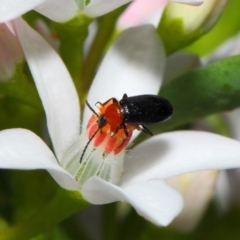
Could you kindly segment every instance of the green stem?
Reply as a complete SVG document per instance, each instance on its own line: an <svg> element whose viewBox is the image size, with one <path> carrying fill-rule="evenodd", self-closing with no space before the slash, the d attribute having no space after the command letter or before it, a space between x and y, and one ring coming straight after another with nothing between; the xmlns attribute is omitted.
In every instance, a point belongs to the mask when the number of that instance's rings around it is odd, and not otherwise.
<svg viewBox="0 0 240 240"><path fill-rule="evenodd" d="M106 48L109 43L109 39L111 39L113 32L115 28L116 20L117 20L119 16L125 8L125 6L124 6L98 19L98 30L95 37L94 41L91 46L88 54L83 64L82 73L82 84L83 92L86 94L88 91L96 72L96 70Z"/></svg>
<svg viewBox="0 0 240 240"><path fill-rule="evenodd" d="M116 212L116 207L117 207L116 203L112 203L103 206L103 219L104 217L103 226L103 239L106 240L117 239L117 229Z"/></svg>
<svg viewBox="0 0 240 240"><path fill-rule="evenodd" d="M78 93L81 98L80 100L83 100L82 93L82 83L79 81L83 62L83 46L84 42L87 37L88 33L88 27L92 20L88 16L80 15L65 23L54 23L53 25L59 39L61 43L60 48L60 54L70 73Z"/></svg>
<svg viewBox="0 0 240 240"><path fill-rule="evenodd" d="M128 215L124 219L119 226L118 240L124 239L125 240L140 239L140 237L145 230L147 226L147 221L136 213L136 212L132 207Z"/></svg>
<svg viewBox="0 0 240 240"><path fill-rule="evenodd" d="M33 237L46 232L50 230L59 223L63 220L69 217L73 214L79 211L88 206L88 203L84 201L79 191L68 191L63 189L59 189L56 194L54 198L44 207L31 216L20 223L12 227L6 229L0 233L0 240L24 240L33 238Z"/></svg>

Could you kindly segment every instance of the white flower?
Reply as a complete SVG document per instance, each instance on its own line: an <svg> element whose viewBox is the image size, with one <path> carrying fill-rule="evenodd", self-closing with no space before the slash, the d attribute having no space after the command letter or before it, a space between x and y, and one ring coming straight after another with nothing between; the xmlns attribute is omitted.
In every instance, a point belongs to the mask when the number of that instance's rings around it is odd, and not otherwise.
<svg viewBox="0 0 240 240"><path fill-rule="evenodd" d="M88 3L84 0L22 0L17 0L19 1L11 0L2 0L0 8L0 22L5 22L16 18L31 10L34 10L49 18L54 21L61 22L65 22L69 20L78 14L82 14L86 15L90 17L97 17L105 14L131 1L132 0L116 0L112 1L106 0L92 0ZM192 4L196 3L199 4L205 1L202 0L178 0L177 2Z"/></svg>
<svg viewBox="0 0 240 240"><path fill-rule="evenodd" d="M3 23L2 26L11 26L11 21L25 13L31 10L34 10L40 13L50 19L57 22L65 22L70 20L76 16L86 16L92 18L105 14L131 1L132 0L117 0L113 1L103 0L93 0L89 1L81 0L23 0L16 1L12 0L2 0L0 8L0 23ZM7 80L11 78L14 72L16 64L14 60L12 63L5 61L7 59L2 56L0 60L2 64L3 68L1 70L3 74L0 78L3 80ZM11 41L8 41L9 37L3 34L1 34L0 38L4 39L0 43L4 41L8 44L8 48L5 48L4 44L1 44L4 51L11 49L17 49L16 46L18 43L17 39L13 40L15 36L11 36ZM45 36L47 29L43 29L42 24L40 29ZM182 2L190 4L195 0L187 0ZM20 53L17 53L14 57L15 58L19 58ZM48 39L55 44L56 44L56 41L52 41L52 39ZM6 28L6 32L12 30ZM161 9L165 8L165 3ZM12 56L11 54L7 54L8 56ZM21 60L24 58L21 56Z"/></svg>
<svg viewBox="0 0 240 240"><path fill-rule="evenodd" d="M122 5L127 3L132 0L119 0L115 1L101 0L91 0L90 3L85 6L85 0L75 0L77 1L71 0L17 0L19 1L11 0L2 0L0 8L0 22L5 22L14 19L31 10L34 10L54 21L61 22L65 22L71 19L75 16L79 14L83 14L92 17L96 17L107 13L117 8Z"/></svg>
<svg viewBox="0 0 240 240"><path fill-rule="evenodd" d="M165 84L189 71L193 69L201 66L200 60L198 56L197 55L180 52L175 52L177 53L172 54L167 58L165 74L164 79L164 84ZM171 70L174 69L174 71Z"/></svg>
<svg viewBox="0 0 240 240"><path fill-rule="evenodd" d="M167 183L181 193L183 197L184 201L184 206L181 212L174 220L171 224L171 226L181 231L188 232L192 231L198 224L202 218L214 194L216 185L216 181L220 171L212 170L210 171L201 171L190 173L184 174L171 178L167 179Z"/></svg>
<svg viewBox="0 0 240 240"><path fill-rule="evenodd" d="M124 173L120 183L116 185L96 176L91 177L85 181L81 188L75 179L63 166L67 160L72 160L75 151L75 164L79 165L80 149L84 147L72 144L79 140L80 116L78 98L66 68L57 54L47 43L22 20L18 18L15 22L18 35L41 98L46 114L49 133L51 137L56 157L43 141L33 133L25 129L13 129L0 131L0 168L27 169L46 169L58 183L61 187L71 190L80 189L85 199L94 204L103 204L115 201L124 201L130 203L137 211L141 215L158 225L167 225L180 212L183 203L180 195L166 184L163 179L187 172L207 169L224 168L231 168L240 166L240 143L230 139L209 133L185 131L166 133L152 137L134 148L124 162ZM112 97L120 98L123 93L134 95L150 93L155 95L160 87L165 65L165 57L163 49L152 26L142 26L125 31L113 45L107 54L91 87L88 97L89 103L103 102ZM89 110L85 109L83 124L85 126L91 114ZM103 159L100 154L96 159Z"/></svg>
<svg viewBox="0 0 240 240"><path fill-rule="evenodd" d="M72 18L77 14L78 8L77 3L73 0L17 0L19 1L11 0L2 0L1 2L0 13L0 22L6 22L14 19L31 10L35 10L49 18L55 21L63 22L68 20Z"/></svg>

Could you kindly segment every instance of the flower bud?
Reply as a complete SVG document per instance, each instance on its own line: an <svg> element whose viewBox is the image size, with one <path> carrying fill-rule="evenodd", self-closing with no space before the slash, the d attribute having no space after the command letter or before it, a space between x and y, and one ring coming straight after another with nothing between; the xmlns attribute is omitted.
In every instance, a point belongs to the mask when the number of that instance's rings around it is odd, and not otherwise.
<svg viewBox="0 0 240 240"><path fill-rule="evenodd" d="M5 23L1 23L0 26L0 81L3 81L10 80L14 75L16 64L21 62L24 58L22 50L19 42L18 39Z"/></svg>
<svg viewBox="0 0 240 240"><path fill-rule="evenodd" d="M158 31L163 41L168 54L175 52L177 50L187 46L199 38L203 35L213 27L223 11L228 0L207 0L202 5L198 6L187 5L178 3L169 3L165 9L159 26L158 27Z"/></svg>

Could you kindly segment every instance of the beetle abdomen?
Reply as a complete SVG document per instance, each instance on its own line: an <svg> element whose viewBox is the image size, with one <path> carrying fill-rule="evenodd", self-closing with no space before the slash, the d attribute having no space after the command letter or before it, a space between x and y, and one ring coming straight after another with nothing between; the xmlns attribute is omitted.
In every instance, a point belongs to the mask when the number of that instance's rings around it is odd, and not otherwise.
<svg viewBox="0 0 240 240"><path fill-rule="evenodd" d="M154 95L138 95L140 96L127 97L120 100L120 105L122 109L122 113L124 117L125 122L130 124L134 124L143 125L153 124L165 121L171 117L173 112L173 108L171 104L167 99Z"/></svg>

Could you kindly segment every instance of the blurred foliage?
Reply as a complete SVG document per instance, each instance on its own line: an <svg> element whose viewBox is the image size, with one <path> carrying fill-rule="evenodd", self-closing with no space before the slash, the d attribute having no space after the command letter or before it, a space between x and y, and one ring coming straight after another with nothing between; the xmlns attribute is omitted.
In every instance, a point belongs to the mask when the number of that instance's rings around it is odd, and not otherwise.
<svg viewBox="0 0 240 240"><path fill-rule="evenodd" d="M24 104L22 104L14 99L6 96L2 96L2 98L0 101L0 129L17 128L26 128L33 131L34 132L40 134L40 130L43 130L44 124L44 115L42 111L39 112L39 111L31 107Z"/></svg>
<svg viewBox="0 0 240 240"><path fill-rule="evenodd" d="M81 16L77 17L66 23L52 23L52 26L55 31L57 36L61 43L59 51L61 56L69 71L75 84L76 88L78 91L82 88L80 78L81 80L81 72L83 61L84 55L83 50L84 42L87 36L88 32L88 26L92 20L86 17L81 15ZM83 92L79 92L81 95Z"/></svg>
<svg viewBox="0 0 240 240"><path fill-rule="evenodd" d="M47 172L43 170L23 171L16 170L14 171L9 170L8 173L10 176L10 188L12 189L11 194L11 201L14 212L14 216L13 217L12 222L17 223L26 218L30 216L37 211L35 209L41 208L47 204L54 196L58 188L57 184ZM25 186L23 188L18 186ZM31 179L31 181L28 180Z"/></svg>
<svg viewBox="0 0 240 240"><path fill-rule="evenodd" d="M2 98L4 98L4 96L7 96L19 101L19 102L27 105L38 110L38 111L42 111L42 105L36 89L33 83L34 82L29 81L28 77L23 73L23 68L22 64L18 64L17 66L16 64L15 73L11 80L5 81L1 81L0 84L0 94L2 94Z"/></svg>
<svg viewBox="0 0 240 240"><path fill-rule="evenodd" d="M71 240L71 238L70 238L66 235L64 231L63 231L59 228L55 228L55 229L46 234L42 234L36 237L29 239L32 240Z"/></svg>
<svg viewBox="0 0 240 240"><path fill-rule="evenodd" d="M209 208L204 217L196 229L189 233L184 233L171 229L171 227L165 228L160 228L150 224L147 224L146 230L139 239L142 240L148 239L155 240L161 239L168 240L198 240L202 239L211 240L216 239L223 240L227 239L236 240L240 238L240 230L238 226L240 219L240 208L238 207L233 208L227 213L220 215L218 211L212 203L212 206Z"/></svg>
<svg viewBox="0 0 240 240"><path fill-rule="evenodd" d="M133 240L157 240L161 239L166 240L198 240L202 239L211 240L215 239L224 240L226 239L237 240L240 238L240 230L238 226L240 219L240 206L235 206L228 210L230 211L224 213L220 213L213 201L209 207L197 228L189 232L181 232L172 228L171 225L168 227L159 227L152 224L138 215L135 210L131 208L131 209L127 216L123 219L119 220L117 216L114 215L114 210L112 214L108 214L108 219L105 219L107 223L111 222L108 227L108 231L112 233L109 235L104 234L97 239L102 240ZM103 207L105 212L107 207L109 212L111 213L110 209L115 208L115 204L111 204ZM88 240L92 239L87 237L80 239ZM114 226L112 229L112 224Z"/></svg>
<svg viewBox="0 0 240 240"><path fill-rule="evenodd" d="M31 216L26 218L19 223L11 227L7 228L0 232L0 240L13 239L23 240L26 239L30 239L40 234L46 233L53 229L53 228L63 220L69 217L73 214L80 210L85 208L89 205L82 197L79 191L69 191L58 187L58 190L52 199L46 204L42 207L37 209Z"/></svg>
<svg viewBox="0 0 240 240"><path fill-rule="evenodd" d="M208 125L211 129L211 131L212 131L219 134L224 136L231 137L233 136L233 134L225 118L220 114L215 114L208 116L205 120Z"/></svg>

